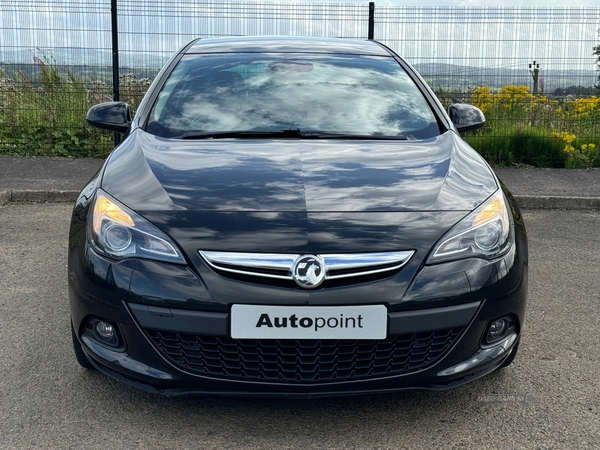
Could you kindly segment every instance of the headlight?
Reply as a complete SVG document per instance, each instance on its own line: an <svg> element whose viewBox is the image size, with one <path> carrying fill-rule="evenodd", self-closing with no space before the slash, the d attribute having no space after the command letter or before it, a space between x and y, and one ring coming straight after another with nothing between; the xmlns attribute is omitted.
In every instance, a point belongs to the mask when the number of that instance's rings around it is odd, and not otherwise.
<svg viewBox="0 0 600 450"><path fill-rule="evenodd" d="M503 193L500 189L483 204L462 220L444 235L436 245L426 263L434 263L471 257L494 258L506 252L514 240L512 217L509 213Z"/></svg>
<svg viewBox="0 0 600 450"><path fill-rule="evenodd" d="M116 258L137 257L185 264L185 260L179 250L165 234L149 222L101 190L98 189L91 213L91 219L88 226L88 239L97 251L110 257Z"/></svg>

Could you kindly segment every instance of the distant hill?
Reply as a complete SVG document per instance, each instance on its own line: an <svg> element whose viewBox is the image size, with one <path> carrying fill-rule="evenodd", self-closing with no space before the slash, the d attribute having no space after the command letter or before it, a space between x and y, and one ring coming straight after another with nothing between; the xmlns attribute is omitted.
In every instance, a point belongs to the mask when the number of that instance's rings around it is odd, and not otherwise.
<svg viewBox="0 0 600 450"><path fill-rule="evenodd" d="M417 63L413 65L435 90L441 89L453 92L466 92L478 86L488 86L496 88L511 84L532 86L532 77L527 69L489 68L441 63ZM112 62L110 50L101 49L71 48L54 48L50 54L62 72L68 70L77 75L83 76L92 81L99 80L110 82L112 74L111 66ZM543 82L545 93L553 93L556 89L577 86L590 87L598 83L598 72L593 70L541 69L540 78ZM123 52L120 56L121 73L133 73L139 78L153 78L171 54L167 52L160 52L143 54ZM25 50L0 50L0 66L12 77L16 67L30 79L35 80L39 69L34 62L34 57L43 57L42 52Z"/></svg>
<svg viewBox="0 0 600 450"><path fill-rule="evenodd" d="M487 68L439 63L414 64L414 66L433 88L439 86L447 89L464 91L479 86L489 86L495 89L510 84L521 85L533 85L532 76L527 69ZM540 73L540 80L543 80L544 92L549 93L553 92L558 88L566 88L570 86L581 86L588 87L598 83L598 72L593 70L584 70L542 69Z"/></svg>

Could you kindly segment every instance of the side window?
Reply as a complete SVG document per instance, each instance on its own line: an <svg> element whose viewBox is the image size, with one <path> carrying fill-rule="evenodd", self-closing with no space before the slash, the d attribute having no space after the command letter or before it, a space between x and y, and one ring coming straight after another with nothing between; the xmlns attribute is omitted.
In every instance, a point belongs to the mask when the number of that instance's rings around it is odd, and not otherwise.
<svg viewBox="0 0 600 450"><path fill-rule="evenodd" d="M183 70L180 70L181 62L176 69L172 73L163 87L157 99L154 107L152 111L151 120L155 121L159 120L167 101L171 95L173 91L183 77Z"/></svg>

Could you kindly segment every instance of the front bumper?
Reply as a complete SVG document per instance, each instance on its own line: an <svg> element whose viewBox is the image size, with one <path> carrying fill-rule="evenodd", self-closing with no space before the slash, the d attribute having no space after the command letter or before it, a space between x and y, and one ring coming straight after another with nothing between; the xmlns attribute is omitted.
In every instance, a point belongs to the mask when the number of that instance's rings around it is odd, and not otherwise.
<svg viewBox="0 0 600 450"><path fill-rule="evenodd" d="M82 337L83 347L92 364L100 371L124 383L145 391L170 396L190 394L249 395L285 397L313 397L372 393L411 389L445 390L459 386L477 379L497 369L511 353L518 341L518 334L512 333L501 341L492 346L479 350L469 358L444 369L448 365L443 361L451 361L456 359L446 357L441 363L430 366L427 370L415 371L403 376L385 376L353 381L303 384L268 382L250 382L232 379L230 380L199 376L185 372L174 366L158 368L146 364L133 358L127 352L115 351L104 346L84 335ZM163 366L162 361L156 361L156 366Z"/></svg>
<svg viewBox="0 0 600 450"><path fill-rule="evenodd" d="M524 317L527 293L527 266L525 257L519 257L518 249L498 261L487 263L464 262L469 286L467 293L454 282L445 299L429 295L432 281L423 283L418 275L405 296L411 300L399 305L388 305L388 339L402 342L392 349L382 349L393 353L384 369L358 372L358 376L340 378L337 374L292 381L283 377L274 380L267 369L259 373L238 371L240 360L231 361L228 352L218 355L220 368L203 372L189 362L199 353L186 354L184 350L192 335L196 341L194 351L201 350L208 361L222 350L204 349L205 337L223 347L232 346L228 305L219 304L211 297L199 276L190 268L146 261L127 260L115 262L100 256L86 245L84 232L72 237L69 255L69 280L72 322L83 349L94 366L111 377L144 390L169 395L196 393L306 397L381 392L414 388L441 390L455 387L479 378L500 367L517 344ZM115 324L122 342L118 349L105 345L86 332L85 324L90 318L105 319ZM441 338L444 349L426 364L410 364L407 370L395 370L393 352L404 352L401 357L417 355L420 342L429 339L427 353L440 344ZM515 321L515 331L494 345L488 346L481 343L490 321L509 314ZM435 271L433 280L443 286L444 271L440 265L435 269L424 267L420 274L429 277ZM285 363L285 352L274 359L253 361L259 365ZM363 356L359 352L354 354L350 369L359 367ZM465 278L455 267L446 274L452 280ZM332 351L338 355L348 351L347 347L337 347ZM170 292L172 302L164 302L164 291ZM327 363L336 364L349 363L338 359ZM150 296L153 287L162 291ZM412 342L407 351L406 340ZM169 348L176 341L178 348ZM481 284L473 290L475 281ZM269 352L259 348L255 352ZM371 367L379 367L377 360Z"/></svg>
<svg viewBox="0 0 600 450"><path fill-rule="evenodd" d="M373 394L416 389L442 391L455 388L476 380L498 369L517 347L518 341L517 335L511 335L501 343L489 349L498 353L497 357L467 371L463 375L445 381L425 380L413 384L392 382L388 383L379 382L355 384L339 384L321 389L317 387L303 389L299 388L291 389L287 386L270 385L263 383L260 389L255 385L245 386L237 386L231 383L221 386L208 383L189 385L181 383L172 387L163 381L172 379L171 375L157 370L131 359L130 363L125 362L130 356L100 348L94 344L87 350L91 362L96 369L122 383L147 392L172 397L192 394L209 395L242 396L249 397L310 398ZM117 371L98 362L98 356L105 361L124 363ZM149 381L144 380L149 374L153 379ZM124 370L128 371L129 375L124 374ZM132 369L135 375L131 376Z"/></svg>

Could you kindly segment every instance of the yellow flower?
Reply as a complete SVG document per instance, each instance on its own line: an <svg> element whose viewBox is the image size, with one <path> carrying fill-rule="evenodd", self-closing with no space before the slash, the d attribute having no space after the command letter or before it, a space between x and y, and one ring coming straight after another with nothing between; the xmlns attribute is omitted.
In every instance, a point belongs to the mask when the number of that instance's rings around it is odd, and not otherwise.
<svg viewBox="0 0 600 450"><path fill-rule="evenodd" d="M593 143L589 143L591 144L588 144L588 147L591 149L595 149L596 147L597 146Z"/></svg>
<svg viewBox="0 0 600 450"><path fill-rule="evenodd" d="M576 139L576 135L565 131L559 133L554 131L551 134L552 137L559 138L559 139L564 141L569 144L570 144Z"/></svg>
<svg viewBox="0 0 600 450"><path fill-rule="evenodd" d="M564 149L564 152L569 153L573 152L575 149L574 147L570 145L566 145Z"/></svg>
<svg viewBox="0 0 600 450"><path fill-rule="evenodd" d="M565 105L571 112L570 116L574 118L584 118L590 116L595 112L600 112L600 97L593 96L586 98L581 98L574 100L569 100L565 102Z"/></svg>
<svg viewBox="0 0 600 450"><path fill-rule="evenodd" d="M476 88L471 95L471 103L476 106L480 109L485 113L489 111L492 107L492 95L489 87L485 86Z"/></svg>
<svg viewBox="0 0 600 450"><path fill-rule="evenodd" d="M586 150L588 147L588 145L586 144L582 144L581 146L581 150Z"/></svg>

